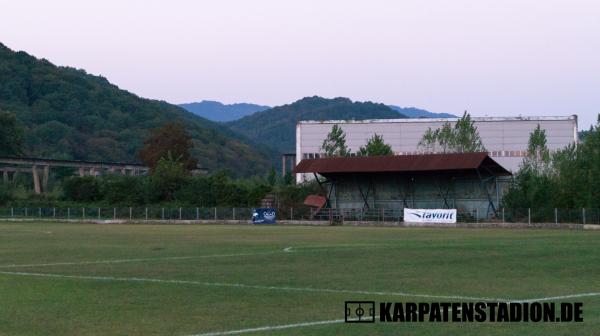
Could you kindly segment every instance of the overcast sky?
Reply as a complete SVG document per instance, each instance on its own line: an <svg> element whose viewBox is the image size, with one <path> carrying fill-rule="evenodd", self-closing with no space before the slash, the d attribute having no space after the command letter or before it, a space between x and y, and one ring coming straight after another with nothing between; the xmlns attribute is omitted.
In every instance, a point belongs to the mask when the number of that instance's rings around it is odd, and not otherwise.
<svg viewBox="0 0 600 336"><path fill-rule="evenodd" d="M477 116L560 115L578 114L580 128L588 128L600 111L600 2L593 0L536 1L432 0L401 1L299 0L129 1L125 0L79 1L56 0L50 1L0 0L0 41L12 49L22 50L60 65L69 65L102 75L121 87L142 96L179 103L209 99L227 103L248 102L271 105L285 104L310 95L329 97L341 96L457 114L467 110Z"/></svg>

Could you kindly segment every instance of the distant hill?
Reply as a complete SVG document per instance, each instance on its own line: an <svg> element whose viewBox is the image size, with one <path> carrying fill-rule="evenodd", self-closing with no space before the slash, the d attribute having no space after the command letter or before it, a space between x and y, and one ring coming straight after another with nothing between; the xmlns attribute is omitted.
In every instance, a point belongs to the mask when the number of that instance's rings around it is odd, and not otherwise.
<svg viewBox="0 0 600 336"><path fill-rule="evenodd" d="M387 105L392 109L410 118L456 118L457 116L451 114L445 113L435 113L420 109L412 107L406 108L400 107L393 105Z"/></svg>
<svg viewBox="0 0 600 336"><path fill-rule="evenodd" d="M381 119L390 118L405 118L405 116L383 104L368 102L353 102L347 98L339 98L329 99L316 96L301 99L291 104L276 107L244 117L240 119L226 124L234 131L272 148L279 153L295 151L295 132L296 124L302 120L330 120L334 119L347 120Z"/></svg>
<svg viewBox="0 0 600 336"><path fill-rule="evenodd" d="M213 121L222 122L234 121L248 115L269 109L271 107L246 103L225 104L215 101L210 101L202 100L204 101L184 104L179 104L179 106L199 116Z"/></svg>
<svg viewBox="0 0 600 336"><path fill-rule="evenodd" d="M84 71L68 67L58 67L43 59L38 59L23 52L15 52L0 43L0 109L15 113L25 128L25 155L58 158L109 161L138 161L136 155L150 129L159 127L170 121L182 123L192 137L196 146L192 154L199 160L199 164L212 170L227 168L237 175L263 174L270 166L268 153L259 150L260 146L223 126L192 114L179 107L160 101L145 99L120 89L102 77L88 74Z"/></svg>

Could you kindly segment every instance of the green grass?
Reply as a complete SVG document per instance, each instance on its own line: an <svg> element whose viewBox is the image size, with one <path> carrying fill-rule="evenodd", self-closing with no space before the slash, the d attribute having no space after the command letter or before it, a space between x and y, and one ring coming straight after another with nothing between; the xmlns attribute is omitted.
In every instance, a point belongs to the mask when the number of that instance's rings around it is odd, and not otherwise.
<svg viewBox="0 0 600 336"><path fill-rule="evenodd" d="M2 223L0 227L0 334L13 335L187 335L344 318L344 301L353 300L434 302L448 300L401 296L314 291L308 289L325 289L523 299L600 291L600 232L583 231L509 230L270 226L110 225L50 223ZM339 323L252 333L270 335L454 335L572 335L594 335L600 328L600 296L593 296L569 300L584 302L584 323L379 323L363 325ZM124 262L30 266L34 264L132 259L150 259ZM179 280L184 282L150 282L149 279ZM1 272L35 273L39 275L18 275ZM53 274L67 277L45 277L38 274ZM234 287L232 283L259 287ZM291 254L282 250L292 246ZM190 257L171 260L165 257Z"/></svg>

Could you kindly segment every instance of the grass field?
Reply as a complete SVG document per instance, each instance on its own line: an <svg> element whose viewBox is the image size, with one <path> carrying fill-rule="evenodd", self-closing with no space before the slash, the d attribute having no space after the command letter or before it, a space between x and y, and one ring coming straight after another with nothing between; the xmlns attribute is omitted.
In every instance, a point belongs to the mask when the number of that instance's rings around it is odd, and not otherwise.
<svg viewBox="0 0 600 336"><path fill-rule="evenodd" d="M104 225L56 223L19 223L1 222L0 227L0 335L200 335L209 333L224 335L236 330L249 335L502 335L506 334L537 335L598 335L600 327L600 232L523 230L268 226ZM363 325L334 322L344 318L344 300L362 300L404 302L467 301L459 297L494 298L513 300L543 298L584 293L597 294L553 301L583 301L584 323L379 323ZM284 326L280 329L267 328L251 331L252 328ZM458 296L451 300L445 296Z"/></svg>

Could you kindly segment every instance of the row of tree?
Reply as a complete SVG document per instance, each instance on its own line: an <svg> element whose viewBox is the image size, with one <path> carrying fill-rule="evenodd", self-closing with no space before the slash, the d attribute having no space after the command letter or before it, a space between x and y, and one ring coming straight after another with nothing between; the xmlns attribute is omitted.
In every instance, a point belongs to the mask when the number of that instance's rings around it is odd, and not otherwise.
<svg viewBox="0 0 600 336"><path fill-rule="evenodd" d="M429 128L425 133L419 143L419 147L425 152L446 153L481 152L486 151L478 132L470 115L465 111L462 117L453 125L449 122L445 122L440 128L435 129ZM322 144L321 148L324 155L328 157L339 157L355 155L360 156L369 156L390 155L394 154L390 145L385 143L382 135L374 134L367 142L365 146L361 146L355 154L352 153L346 144L345 134L340 126L335 123Z"/></svg>
<svg viewBox="0 0 600 336"><path fill-rule="evenodd" d="M545 131L539 127L530 134L528 154L522 166L515 176L513 185L503 199L505 208L600 208L600 114L597 124L587 131L579 143L570 145L563 149L553 152L548 149Z"/></svg>

